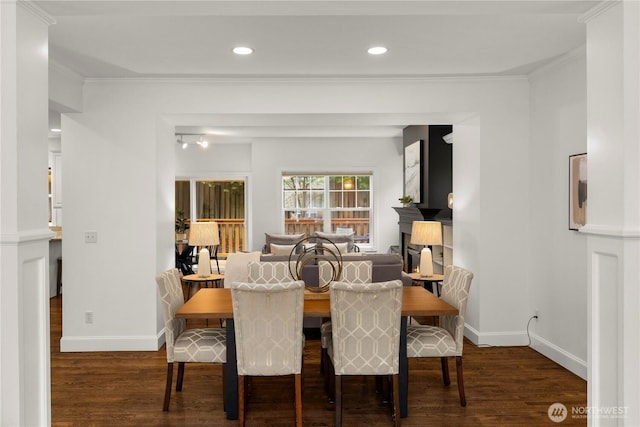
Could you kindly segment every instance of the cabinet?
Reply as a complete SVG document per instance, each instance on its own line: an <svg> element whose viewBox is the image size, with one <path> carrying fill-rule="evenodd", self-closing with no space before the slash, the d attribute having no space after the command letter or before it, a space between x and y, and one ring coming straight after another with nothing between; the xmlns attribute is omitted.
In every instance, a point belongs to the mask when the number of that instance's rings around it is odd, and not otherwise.
<svg viewBox="0 0 640 427"><path fill-rule="evenodd" d="M443 245L434 245L432 248L432 255L434 267L434 273L443 275L445 266L453 264L453 227L452 223L448 223L442 222L442 229L443 237L442 235Z"/></svg>

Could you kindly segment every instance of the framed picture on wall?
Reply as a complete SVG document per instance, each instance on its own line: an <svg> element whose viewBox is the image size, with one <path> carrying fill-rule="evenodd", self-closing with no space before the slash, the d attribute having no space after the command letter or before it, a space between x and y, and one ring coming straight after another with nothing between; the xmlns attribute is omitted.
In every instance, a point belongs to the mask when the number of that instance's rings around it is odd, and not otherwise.
<svg viewBox="0 0 640 427"><path fill-rule="evenodd" d="M413 203L421 203L421 141L419 140L406 146L404 150L404 194L410 196L411 196Z"/></svg>
<svg viewBox="0 0 640 427"><path fill-rule="evenodd" d="M569 160L569 230L577 230L586 224L587 190L587 153L570 155Z"/></svg>

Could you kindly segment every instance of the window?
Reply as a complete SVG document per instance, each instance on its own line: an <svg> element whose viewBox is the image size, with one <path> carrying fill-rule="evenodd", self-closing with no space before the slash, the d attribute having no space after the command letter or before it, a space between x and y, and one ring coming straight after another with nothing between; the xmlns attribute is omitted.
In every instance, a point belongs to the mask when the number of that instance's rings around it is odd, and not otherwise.
<svg viewBox="0 0 640 427"><path fill-rule="evenodd" d="M236 252L245 250L245 184L243 180L216 180L176 179L175 184L175 195L176 217L185 217L191 222L198 221L198 222L214 220L218 223L220 234L220 252L225 253Z"/></svg>
<svg viewBox="0 0 640 427"><path fill-rule="evenodd" d="M371 187L372 176L368 174L305 175L283 174L282 180L284 225L286 234L304 233L308 236L317 231L322 231L331 233L346 232L354 231L356 242L360 244L369 244L372 240L370 226L372 218Z"/></svg>

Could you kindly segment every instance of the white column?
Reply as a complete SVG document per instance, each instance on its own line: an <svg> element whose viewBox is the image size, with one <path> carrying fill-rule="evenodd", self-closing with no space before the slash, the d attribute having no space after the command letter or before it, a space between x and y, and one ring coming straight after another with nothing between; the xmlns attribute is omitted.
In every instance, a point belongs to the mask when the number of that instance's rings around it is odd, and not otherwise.
<svg viewBox="0 0 640 427"><path fill-rule="evenodd" d="M48 26L52 21L28 2L0 1L0 334L0 426L41 426L50 424L50 375L49 334L48 241L52 234L47 227L47 186L48 56Z"/></svg>
<svg viewBox="0 0 640 427"><path fill-rule="evenodd" d="M588 193L587 206L587 225L580 230L588 235L589 288L588 305L589 314L588 337L588 404L592 413L588 424L592 426L640 425L640 319L638 315L640 264L640 153L640 107L640 66L640 5L636 2L627 1L605 4L584 18L587 25ZM617 411L620 415L613 417L603 411Z"/></svg>

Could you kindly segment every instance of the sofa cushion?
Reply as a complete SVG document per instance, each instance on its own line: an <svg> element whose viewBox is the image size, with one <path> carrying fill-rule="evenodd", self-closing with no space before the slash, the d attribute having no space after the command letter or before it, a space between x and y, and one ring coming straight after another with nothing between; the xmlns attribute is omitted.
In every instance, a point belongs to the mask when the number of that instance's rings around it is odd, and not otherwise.
<svg viewBox="0 0 640 427"><path fill-rule="evenodd" d="M347 252L353 252L355 244L354 243L354 233L347 234L327 233L316 231L314 234L314 236L330 240L332 242L336 245L340 243L347 243ZM332 245L321 240L317 242L319 247L326 245L331 248Z"/></svg>
<svg viewBox="0 0 640 427"><path fill-rule="evenodd" d="M305 237L305 233L293 234L277 234L265 233L265 241L266 245L265 248L267 252L271 250L271 244L284 245L295 245L301 241ZM302 244L297 248L296 253L300 253L303 249Z"/></svg>
<svg viewBox="0 0 640 427"><path fill-rule="evenodd" d="M274 243L270 243L270 250L269 252L275 255L284 255L289 256L291 252L295 246L294 244L288 245L283 245Z"/></svg>

